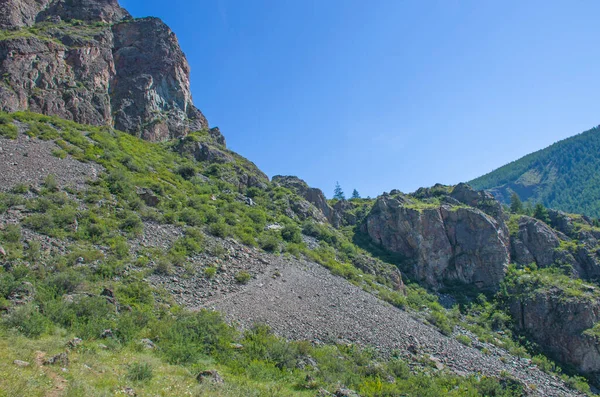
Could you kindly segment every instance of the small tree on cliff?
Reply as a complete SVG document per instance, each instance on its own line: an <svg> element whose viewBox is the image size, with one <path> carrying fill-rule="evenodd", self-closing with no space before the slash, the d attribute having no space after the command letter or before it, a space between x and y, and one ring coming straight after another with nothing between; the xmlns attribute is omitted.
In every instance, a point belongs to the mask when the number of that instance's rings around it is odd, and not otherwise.
<svg viewBox="0 0 600 397"><path fill-rule="evenodd" d="M515 214L521 214L525 211L524 210L523 204L519 197L516 193L513 193L511 197L511 201L510 206L511 212Z"/></svg>
<svg viewBox="0 0 600 397"><path fill-rule="evenodd" d="M533 216L537 219L540 220L545 223L548 224L550 223L550 220L548 212L544 205L540 203L536 204Z"/></svg>
<svg viewBox="0 0 600 397"><path fill-rule="evenodd" d="M351 199L360 199L361 197L359 193L356 189L354 189L352 195Z"/></svg>
<svg viewBox="0 0 600 397"><path fill-rule="evenodd" d="M345 196L343 191L339 183L340 182L336 182L336 185L334 190L334 194L333 198L339 200L345 200Z"/></svg>

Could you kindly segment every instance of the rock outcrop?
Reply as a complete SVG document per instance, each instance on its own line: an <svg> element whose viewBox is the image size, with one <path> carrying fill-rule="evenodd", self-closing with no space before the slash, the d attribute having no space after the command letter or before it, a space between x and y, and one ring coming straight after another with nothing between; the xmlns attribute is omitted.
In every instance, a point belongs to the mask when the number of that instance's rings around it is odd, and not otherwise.
<svg viewBox="0 0 600 397"><path fill-rule="evenodd" d="M498 288L510 261L508 234L505 225L477 208L444 204L438 205L416 205L411 198L401 195L394 196L382 195L377 201L362 227L363 231L368 234L372 241L389 251L398 254L404 263L404 269L408 274L432 288L437 289L449 284L461 283L473 285L482 290L494 290Z"/></svg>
<svg viewBox="0 0 600 397"><path fill-rule="evenodd" d="M325 196L321 190L317 188L312 188L303 180L295 176L285 176L277 175L272 178L272 182L281 186L289 189L313 205L318 211L318 213L313 213L311 217L312 217L319 221L324 221L326 220L331 222L333 220L334 212L333 208L329 205Z"/></svg>
<svg viewBox="0 0 600 397"><path fill-rule="evenodd" d="M273 177L272 181L277 184L293 191L310 202L326 216L330 215L332 209L327 202L325 196L321 190L316 188L312 188L303 180L295 176L284 176L278 175Z"/></svg>
<svg viewBox="0 0 600 397"><path fill-rule="evenodd" d="M0 85L0 110L8 111L28 110L94 125L109 125L149 140L157 141L186 135L190 131L208 129L208 123L200 111L193 105L189 80L190 68L174 34L163 22L156 18L132 19L128 12L119 6L117 0L1 0L0 26L11 30L0 42L0 73L4 78Z"/></svg>
<svg viewBox="0 0 600 397"><path fill-rule="evenodd" d="M175 151L182 155L198 161L215 165L207 171L234 185L241 191L251 187L255 187L261 189L266 189L269 182L268 176L261 171L255 164L234 152L226 149L224 145L225 141L217 128L208 131L202 136L191 135L179 140L179 142L174 148ZM228 165L225 167L219 167L219 165Z"/></svg>
<svg viewBox="0 0 600 397"><path fill-rule="evenodd" d="M581 224L577 225L574 219L570 216L561 212L549 210L552 227L536 219L526 216L520 216L518 223L518 234L511 236L511 246L512 258L515 263L522 265L534 263L541 268L556 266L566 266L572 268L573 275L585 279L594 279L600 276L600 259L598 251L599 242L597 238L598 232L582 218L576 222L585 222L582 228Z"/></svg>
<svg viewBox="0 0 600 397"><path fill-rule="evenodd" d="M354 208L351 202L344 200L340 200L332 207L328 202L324 194L320 189L311 187L303 180L295 176L283 176L279 175L273 177L273 182L292 191L312 205L318 212L307 209L305 203L301 202L291 203L292 209L303 219L311 218L320 222L328 222L332 225L337 228L348 225L355 225L359 219L351 212Z"/></svg>
<svg viewBox="0 0 600 397"><path fill-rule="evenodd" d="M512 244L513 258L516 263L526 265L535 262L538 267L545 268L554 264L556 255L556 249L560 244L560 240L556 232L544 223L534 218L526 216L521 216L518 223L519 227L518 234L512 238Z"/></svg>
<svg viewBox="0 0 600 397"><path fill-rule="evenodd" d="M574 367L578 372L590 376L596 385L600 384L600 338L584 332L593 328L596 323L600 321L600 304L596 287L589 286L589 290L582 296L569 296L568 292L558 287L544 288L539 288L535 285L525 282L509 292L512 297L510 308L517 330L526 333L546 352L557 361Z"/></svg>

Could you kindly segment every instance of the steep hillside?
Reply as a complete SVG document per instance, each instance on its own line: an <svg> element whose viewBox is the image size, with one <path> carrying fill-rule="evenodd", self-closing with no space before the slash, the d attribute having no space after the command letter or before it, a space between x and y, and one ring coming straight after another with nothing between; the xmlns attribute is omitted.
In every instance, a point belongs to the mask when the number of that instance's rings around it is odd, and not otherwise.
<svg viewBox="0 0 600 397"><path fill-rule="evenodd" d="M588 381L600 386L600 316L596 281L600 272L600 230L589 218L551 211L541 220L509 213L489 194L464 185L427 187L409 195L394 190L375 199L327 200L321 191L292 176L267 177L255 164L228 149L219 128L211 128L190 98L189 67L172 31L157 18L134 19L114 0L0 0L0 71L3 75L0 89L0 157L0 395L13 396L370 396L581 396L591 393ZM566 365L564 370L548 356Z"/></svg>
<svg viewBox="0 0 600 397"><path fill-rule="evenodd" d="M0 383L2 395L160 395L307 395L354 395L348 387L364 396L387 395L582 395L571 386L587 387L583 381L540 371L506 327L497 332L486 316L507 316L491 305L474 306L469 316L442 308L437 298L416 285L405 286L396 268L352 244L347 235L311 217L320 210L288 189L264 179L250 162L226 150L206 131L161 144L146 142L127 134L30 113L2 114L0 149L0 306L3 312L0 323L0 376L10 381ZM215 312L185 309L220 309L231 323L244 326L240 331L225 324ZM277 334L299 342L285 342L260 325L268 323ZM196 156L190 148L204 148L197 153L220 153L211 157ZM345 207L364 214L362 203L355 203ZM546 363L538 355L536 363Z"/></svg>
<svg viewBox="0 0 600 397"><path fill-rule="evenodd" d="M474 188L490 190L500 202L508 203L513 192L518 194L522 201L541 202L548 207L572 213L578 213L596 217L600 217L600 150L600 128L594 128L581 134L556 143L547 148L531 154L498 169L488 174L469 182Z"/></svg>

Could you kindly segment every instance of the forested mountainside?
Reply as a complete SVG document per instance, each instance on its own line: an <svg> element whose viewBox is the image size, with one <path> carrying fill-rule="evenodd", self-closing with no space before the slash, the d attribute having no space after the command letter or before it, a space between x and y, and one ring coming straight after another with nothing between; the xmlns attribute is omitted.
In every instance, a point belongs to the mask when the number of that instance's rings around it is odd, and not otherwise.
<svg viewBox="0 0 600 397"><path fill-rule="evenodd" d="M0 395L15 396L243 396L584 396L600 383L598 286L600 230L590 218L541 208L538 219L507 211L491 194L464 185L423 188L410 195L395 190L373 199L327 200L323 193L293 175L269 178L250 161L227 149L222 132L211 127L191 101L187 63L173 33L157 18L134 19L113 0L1 0L0 67L4 76L0 91L0 187Z"/></svg>
<svg viewBox="0 0 600 397"><path fill-rule="evenodd" d="M522 201L529 201L533 203L541 202L548 207L567 212L583 214L594 217L600 217L600 155L600 129L594 128L579 135L560 141L545 149L535 152L474 180L468 183L475 188L489 190L499 200L504 203L509 203L512 193L517 193Z"/></svg>

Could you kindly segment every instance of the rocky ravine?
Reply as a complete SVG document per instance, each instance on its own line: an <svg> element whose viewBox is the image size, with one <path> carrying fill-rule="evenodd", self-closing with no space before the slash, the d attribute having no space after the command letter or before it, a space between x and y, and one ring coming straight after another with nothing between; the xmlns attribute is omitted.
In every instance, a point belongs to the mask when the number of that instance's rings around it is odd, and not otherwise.
<svg viewBox="0 0 600 397"><path fill-rule="evenodd" d="M189 80L190 68L174 33L158 18L135 19L114 0L0 0L0 26L5 30L0 41L0 74L4 77L0 84L0 109L6 111L29 110L93 125L110 125L149 140L161 140L184 135L191 131L206 129L209 123L193 103Z"/></svg>

